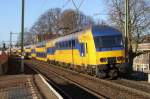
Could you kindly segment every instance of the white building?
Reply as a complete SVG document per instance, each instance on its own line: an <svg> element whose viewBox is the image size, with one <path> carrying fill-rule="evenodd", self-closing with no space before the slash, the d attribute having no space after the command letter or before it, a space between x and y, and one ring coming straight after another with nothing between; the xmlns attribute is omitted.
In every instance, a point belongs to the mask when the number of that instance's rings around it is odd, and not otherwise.
<svg viewBox="0 0 150 99"><path fill-rule="evenodd" d="M136 57L135 58L133 62L133 69L136 71L144 71L142 72L147 71L149 71L150 69L150 43L144 43L137 45L139 46L138 50L145 52L147 53L143 54L142 54Z"/></svg>

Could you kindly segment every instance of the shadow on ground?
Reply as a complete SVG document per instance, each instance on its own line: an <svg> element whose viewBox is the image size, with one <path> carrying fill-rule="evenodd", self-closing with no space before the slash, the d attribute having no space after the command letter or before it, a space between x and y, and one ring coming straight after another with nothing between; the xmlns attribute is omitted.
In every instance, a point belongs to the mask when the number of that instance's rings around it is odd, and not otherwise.
<svg viewBox="0 0 150 99"><path fill-rule="evenodd" d="M129 80L140 81L147 81L148 79L148 74L138 71L134 71L134 72L124 75L123 79L124 78Z"/></svg>

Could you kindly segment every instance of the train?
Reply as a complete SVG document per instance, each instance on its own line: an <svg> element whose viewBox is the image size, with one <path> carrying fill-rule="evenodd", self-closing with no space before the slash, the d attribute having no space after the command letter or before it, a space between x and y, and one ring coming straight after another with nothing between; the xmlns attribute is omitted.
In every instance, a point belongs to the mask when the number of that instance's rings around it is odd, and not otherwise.
<svg viewBox="0 0 150 99"><path fill-rule="evenodd" d="M111 78L113 79L117 77L121 74L125 73L126 69L125 60L125 50L123 36L121 32L115 28L108 26L92 26L77 32L73 32L69 34L62 36L46 41L40 42L36 44L30 45L24 47L24 51L26 56L31 59L35 59L53 64L61 64L66 67L82 72L88 73L89 74L93 74L100 78L104 79L105 78ZM18 52L19 54L20 50L18 47Z"/></svg>

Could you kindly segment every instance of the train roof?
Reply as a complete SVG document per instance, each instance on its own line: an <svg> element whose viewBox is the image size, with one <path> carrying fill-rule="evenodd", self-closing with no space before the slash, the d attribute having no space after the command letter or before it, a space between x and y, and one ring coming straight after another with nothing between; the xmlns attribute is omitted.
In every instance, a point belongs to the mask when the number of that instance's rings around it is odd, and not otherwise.
<svg viewBox="0 0 150 99"><path fill-rule="evenodd" d="M63 41L67 40L76 39L77 37L78 36L84 33L86 32L82 32L88 29L91 29L91 31L94 37L95 36L102 36L117 35L122 35L122 33L118 30L112 27L108 26L104 25L106 26L102 25L99 25L101 26L93 26L89 28L89 27L82 30L82 31L71 33L73 34L66 35L55 39L55 41Z"/></svg>
<svg viewBox="0 0 150 99"><path fill-rule="evenodd" d="M45 41L39 42L35 45L38 46L45 45L47 41L48 42L51 41L56 42L70 40L75 39L80 35L87 32L82 32L89 29L90 29L94 37L95 36L102 36L117 35L122 35L122 33L118 30L112 27L108 26L104 25L106 26L102 25L99 25L101 26L93 26L85 28L79 31L75 31L70 33L70 34L65 35L52 39Z"/></svg>
<svg viewBox="0 0 150 99"><path fill-rule="evenodd" d="M77 33L67 35L62 37L57 38L54 40L55 42L60 41L70 40L75 39L80 35L84 33L81 31L79 32L75 32Z"/></svg>

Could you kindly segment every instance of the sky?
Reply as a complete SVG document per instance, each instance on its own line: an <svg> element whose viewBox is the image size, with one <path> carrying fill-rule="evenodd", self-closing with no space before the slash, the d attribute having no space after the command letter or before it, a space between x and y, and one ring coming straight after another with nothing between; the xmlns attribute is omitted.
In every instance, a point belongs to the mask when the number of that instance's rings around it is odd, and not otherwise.
<svg viewBox="0 0 150 99"><path fill-rule="evenodd" d="M0 5L0 39L0 43L3 41L9 41L10 37L10 32L15 33L19 33L21 30L21 1L23 0L1 0ZM51 8L62 8L62 10L69 9L76 9L71 1L73 0L25 0L25 28L30 28L38 19L42 13L43 13L47 10ZM79 10L86 14L91 16L95 19L101 19L106 20L107 18L107 16L105 15L98 15L99 13L103 14L107 13L107 8L105 0L84 0L83 4L82 5ZM16 41L18 36L18 34L14 34L12 38L13 38L13 41ZM83 0L74 0L77 6L78 4ZM69 1L71 2L68 2Z"/></svg>

